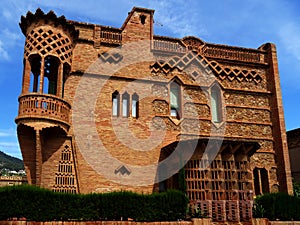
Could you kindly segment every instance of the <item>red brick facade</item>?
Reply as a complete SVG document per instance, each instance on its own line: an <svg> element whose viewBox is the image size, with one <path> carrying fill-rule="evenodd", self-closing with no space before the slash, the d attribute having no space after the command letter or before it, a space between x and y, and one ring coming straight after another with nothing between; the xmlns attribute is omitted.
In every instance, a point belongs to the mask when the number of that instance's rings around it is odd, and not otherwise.
<svg viewBox="0 0 300 225"><path fill-rule="evenodd" d="M215 219L221 221L237 221L251 218L252 195L276 191L292 192L291 177L284 122L276 52L275 45L267 43L256 49L243 48L207 43L193 36L180 39L153 35L153 9L133 8L121 28L115 28L66 20L63 16L58 18L52 11L45 15L40 9L21 18L20 26L26 38L22 92L19 98L19 114L16 120L18 127L18 135L29 183L64 192L83 193L125 190L144 192L162 191L169 188L179 188L179 164L183 164L188 195L191 201Z"/></svg>

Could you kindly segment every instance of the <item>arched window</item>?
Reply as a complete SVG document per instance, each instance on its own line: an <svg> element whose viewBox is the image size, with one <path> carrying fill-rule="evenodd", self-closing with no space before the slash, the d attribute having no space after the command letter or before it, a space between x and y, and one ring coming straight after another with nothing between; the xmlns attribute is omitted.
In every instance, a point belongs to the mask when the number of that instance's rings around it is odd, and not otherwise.
<svg viewBox="0 0 300 225"><path fill-rule="evenodd" d="M265 193L269 193L269 186L268 173L266 169L264 168L255 168L253 172L254 179L254 183L255 195L260 195Z"/></svg>
<svg viewBox="0 0 300 225"><path fill-rule="evenodd" d="M128 117L129 115L129 95L126 91L122 96L122 116L124 117Z"/></svg>
<svg viewBox="0 0 300 225"><path fill-rule="evenodd" d="M45 57L44 68L44 93L46 93L56 95L57 91L58 70L59 65L59 61L56 57L52 56L47 56Z"/></svg>
<svg viewBox="0 0 300 225"><path fill-rule="evenodd" d="M139 102L139 97L135 92L132 97L132 110L131 108L132 112L132 117L134 118L138 118L138 114Z"/></svg>
<svg viewBox="0 0 300 225"><path fill-rule="evenodd" d="M112 115L114 116L118 116L119 114L119 106L120 96L118 91L115 91L112 95Z"/></svg>
<svg viewBox="0 0 300 225"><path fill-rule="evenodd" d="M219 87L215 86L214 85L211 89L211 108L212 122L214 122L218 123L222 121L222 109L221 98L220 91Z"/></svg>
<svg viewBox="0 0 300 225"><path fill-rule="evenodd" d="M176 81L172 81L170 85L170 113L172 117L177 117L175 118L180 119L181 115L181 109L180 105L181 105L180 97L181 95L180 90L180 86Z"/></svg>
<svg viewBox="0 0 300 225"><path fill-rule="evenodd" d="M41 57L38 55L31 55L29 58L31 70L30 77L30 91L33 92L38 92L39 90L40 79L41 65Z"/></svg>

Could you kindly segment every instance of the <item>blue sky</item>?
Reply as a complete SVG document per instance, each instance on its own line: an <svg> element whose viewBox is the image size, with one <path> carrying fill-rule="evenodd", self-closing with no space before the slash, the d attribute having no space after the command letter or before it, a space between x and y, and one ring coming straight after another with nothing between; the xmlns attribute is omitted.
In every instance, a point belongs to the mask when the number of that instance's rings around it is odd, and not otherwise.
<svg viewBox="0 0 300 225"><path fill-rule="evenodd" d="M19 147L16 135L16 127L14 120L18 112L18 103L17 99L21 91L23 47L25 39L18 25L21 15L26 15L27 11L34 12L39 6L45 13L52 9L58 16L63 15L68 19L117 27L121 27L129 11L135 6L155 9L154 17L155 21L154 28L155 34L181 38L185 36L196 36L207 42L253 48L257 48L264 43L269 42L275 43L277 48L286 126L287 130L300 127L300 100L300 18L300 1L293 0L289 1L283 0L212 0L208 1L200 0L180 0L176 1L166 0L87 0L83 1L79 0L28 0L24 1L16 0L1 0L0 15L0 67L1 71L0 80L0 149L8 154L21 158Z"/></svg>

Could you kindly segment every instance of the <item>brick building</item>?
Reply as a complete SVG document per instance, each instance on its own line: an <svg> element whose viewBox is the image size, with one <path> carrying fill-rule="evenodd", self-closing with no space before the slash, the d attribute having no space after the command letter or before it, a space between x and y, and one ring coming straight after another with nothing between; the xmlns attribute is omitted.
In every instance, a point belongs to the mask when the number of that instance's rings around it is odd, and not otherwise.
<svg viewBox="0 0 300 225"><path fill-rule="evenodd" d="M300 183L300 167L299 163L300 159L300 128L288 131L287 132L287 137L289 153L291 167L291 171L292 177L293 178L295 182Z"/></svg>
<svg viewBox="0 0 300 225"><path fill-rule="evenodd" d="M291 176L284 121L276 51L274 44L267 43L255 49L237 47L207 43L196 37L173 38L153 35L153 10L134 7L120 29L116 28L67 20L63 17L57 17L52 11L46 14L39 9L34 13L28 12L26 16L21 18L20 26L26 38L22 90L19 100L19 113L16 119L18 136L29 183L48 188L56 191L78 193L103 192L118 190L130 190L140 192L162 191L171 188L180 188L179 165L183 165L189 199L217 220L247 220L251 215L252 195L276 191L292 192Z"/></svg>
<svg viewBox="0 0 300 225"><path fill-rule="evenodd" d="M7 186L11 186L25 184L27 183L26 177L22 176L0 176L0 187Z"/></svg>

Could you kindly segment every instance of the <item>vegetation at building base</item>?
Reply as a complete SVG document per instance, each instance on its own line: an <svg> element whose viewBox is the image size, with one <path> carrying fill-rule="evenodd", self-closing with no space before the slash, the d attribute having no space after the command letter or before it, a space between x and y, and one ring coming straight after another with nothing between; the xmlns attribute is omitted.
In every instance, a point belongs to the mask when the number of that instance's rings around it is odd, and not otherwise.
<svg viewBox="0 0 300 225"><path fill-rule="evenodd" d="M126 220L130 218L136 221L166 221L184 219L186 214L188 200L182 192L174 190L161 193L147 194L140 194L129 192L116 192L100 194L86 194L88 195L79 194L57 193L52 191L28 185L22 185L20 186L13 186L0 188L0 220L5 220L13 218L25 218L32 221L46 221L61 220L59 221L74 220Z"/></svg>
<svg viewBox="0 0 300 225"><path fill-rule="evenodd" d="M300 219L300 198L296 196L292 196L287 194L288 193L268 193L270 194L266 194L259 196L256 197L253 209L253 217L258 218L262 218L264 217L269 219L270 220L277 220L286 221L295 220L299 221Z"/></svg>
<svg viewBox="0 0 300 225"><path fill-rule="evenodd" d="M300 197L300 184L296 182L293 182L293 188L294 196L299 197Z"/></svg>

